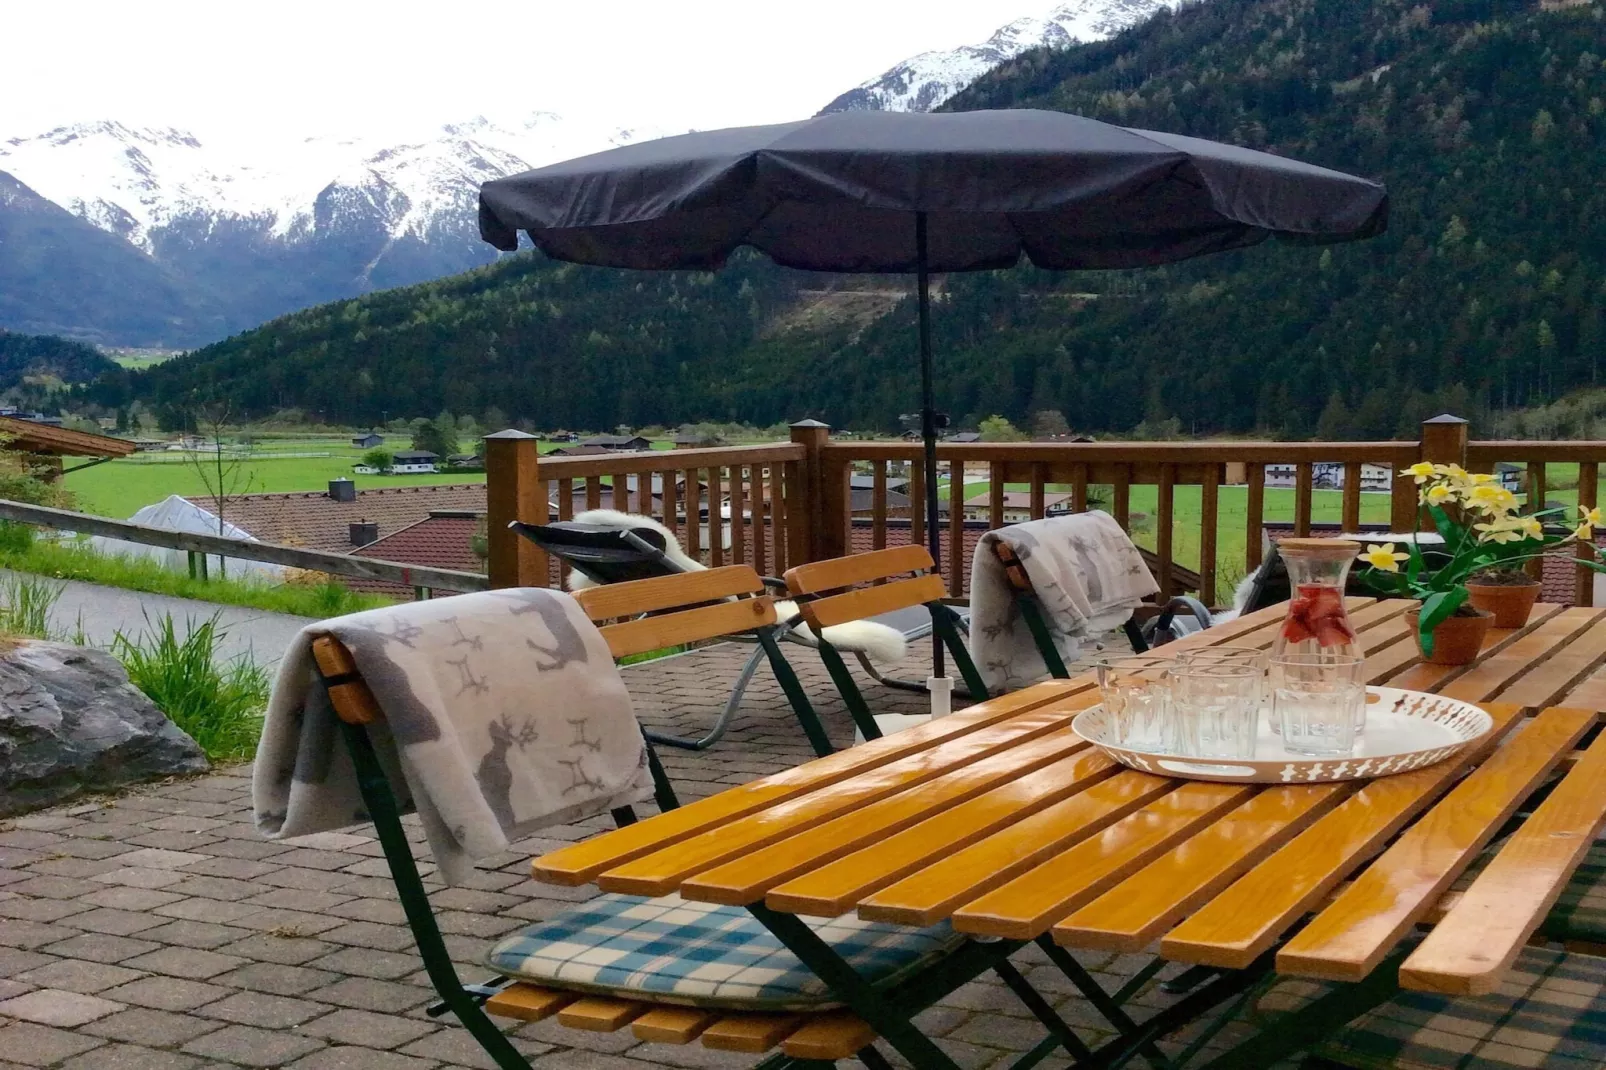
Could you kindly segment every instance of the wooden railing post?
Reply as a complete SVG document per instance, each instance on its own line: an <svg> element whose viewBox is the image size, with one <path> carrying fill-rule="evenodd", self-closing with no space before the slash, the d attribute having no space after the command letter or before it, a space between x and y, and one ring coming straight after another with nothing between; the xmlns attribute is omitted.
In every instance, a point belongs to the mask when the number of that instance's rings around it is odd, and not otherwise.
<svg viewBox="0 0 1606 1070"><path fill-rule="evenodd" d="M1453 464L1465 467L1468 453L1469 428L1468 421L1450 414L1442 414L1423 421L1421 429L1420 459L1440 464ZM1417 520L1416 527L1423 531L1433 531L1434 525L1426 510L1413 505Z"/></svg>
<svg viewBox="0 0 1606 1070"><path fill-rule="evenodd" d="M492 588L548 586L549 582L547 555L533 543L510 530L508 526L514 520L543 525L548 519L547 489L539 473L537 441L533 435L510 429L486 435L488 577Z"/></svg>
<svg viewBox="0 0 1606 1070"><path fill-rule="evenodd" d="M1442 414L1423 421L1421 432L1421 459L1436 463L1466 466L1469 435L1469 425L1467 420L1448 414Z"/></svg>
<svg viewBox="0 0 1606 1070"><path fill-rule="evenodd" d="M823 450L830 437L830 426L814 419L804 419L790 425L791 441L804 447L805 454L800 464L801 477L797 495L790 506L796 539L791 548L790 565L842 556L846 552L847 517L844 496L846 481L845 474L840 471L829 472ZM837 481L844 485L841 491L834 486Z"/></svg>

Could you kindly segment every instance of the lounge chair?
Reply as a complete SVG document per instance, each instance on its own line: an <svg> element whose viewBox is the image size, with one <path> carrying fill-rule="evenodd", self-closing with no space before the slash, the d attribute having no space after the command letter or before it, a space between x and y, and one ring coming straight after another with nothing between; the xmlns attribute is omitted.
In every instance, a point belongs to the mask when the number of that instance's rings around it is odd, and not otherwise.
<svg viewBox="0 0 1606 1070"><path fill-rule="evenodd" d="M572 520L536 525L514 522L510 527L571 567L568 587L574 591L620 582L705 570L705 566L685 553L672 532L651 518L612 510L589 510ZM853 655L872 677L891 686L916 686L908 682L884 678L875 663L892 663L904 658L908 642L930 633L930 617L924 614L894 613L833 628L830 637L837 650ZM767 654L756 648L736 677L724 707L709 731L697 740L652 733L654 743L691 750L706 750L724 737L734 719L751 679ZM776 635L780 641L816 648L819 643L789 602L777 604L780 622ZM787 584L779 578L762 577L765 586L784 595ZM732 635L732 641L754 641L752 636Z"/></svg>

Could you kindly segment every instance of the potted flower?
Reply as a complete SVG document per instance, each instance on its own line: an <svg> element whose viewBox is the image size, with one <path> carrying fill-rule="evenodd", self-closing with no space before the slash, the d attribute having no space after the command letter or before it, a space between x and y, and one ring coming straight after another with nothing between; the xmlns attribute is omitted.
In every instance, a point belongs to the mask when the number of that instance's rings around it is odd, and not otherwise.
<svg viewBox="0 0 1606 1070"><path fill-rule="evenodd" d="M1507 566L1496 566L1481 570L1470 577L1466 583L1470 604L1491 614L1493 618L1492 626L1499 628L1519 628L1526 624L1543 585L1521 569Z"/></svg>
<svg viewBox="0 0 1606 1070"><path fill-rule="evenodd" d="M1527 604L1507 608L1507 616L1498 622L1492 609L1479 607L1474 588L1501 585L1488 579L1509 574L1522 576L1521 567L1564 543L1578 541L1589 548L1591 557L1580 557L1578 562L1601 573L1606 571L1593 540L1593 528L1603 522L1599 508L1579 509L1577 521L1563 519L1570 510L1557 508L1521 515L1517 498L1491 475L1469 473L1457 465L1420 462L1399 475L1413 477L1419 489L1419 498L1443 541L1444 563L1429 572L1418 545L1409 542L1402 553L1391 543L1370 545L1360 558L1367 567L1361 578L1382 595L1418 599L1420 606L1409 613L1423 657L1436 664L1468 664L1476 658L1490 626L1519 627L1525 622L1538 585L1529 593L1519 584L1510 585L1527 595Z"/></svg>

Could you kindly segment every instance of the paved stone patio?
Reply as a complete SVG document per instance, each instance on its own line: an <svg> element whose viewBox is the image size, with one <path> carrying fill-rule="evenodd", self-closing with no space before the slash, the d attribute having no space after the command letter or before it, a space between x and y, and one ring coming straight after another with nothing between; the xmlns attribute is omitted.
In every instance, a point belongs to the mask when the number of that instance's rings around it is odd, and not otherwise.
<svg viewBox="0 0 1606 1070"><path fill-rule="evenodd" d="M252 828L248 768L236 767L0 822L0 1070L55 1066L73 1070L196 1070L203 1067L292 1067L296 1070L437 1070L493 1066L459 1026L423 1013L432 997L370 828L269 843ZM437 916L466 981L487 976L475 962L488 941L594 893L537 885L527 875L531 856L608 826L604 819L550 830L485 863L466 887L430 886ZM682 799L697 798L812 757L767 667L754 680L735 729L712 753L661 751ZM991 974L927 1011L918 1021L967 1070L999 1067L1043 1036L1041 1027ZM643 722L659 730L696 734L711 723L748 648L723 645L625 670ZM638 1044L627 1029L613 1034L582 1033L546 1021L510 1033L538 1069L643 1070L648 1066L748 1068L757 1058L686 1047ZM1043 958L1024 953L1016 959L1029 978L1090 1041L1104 1035L1102 1021ZM851 743L851 724L811 651L788 648L836 743ZM1137 956L1084 956L1106 985L1114 988L1145 961ZM921 712L923 697L865 683L877 712ZM1135 999L1136 1006L1162 1007L1170 998L1152 988Z"/></svg>

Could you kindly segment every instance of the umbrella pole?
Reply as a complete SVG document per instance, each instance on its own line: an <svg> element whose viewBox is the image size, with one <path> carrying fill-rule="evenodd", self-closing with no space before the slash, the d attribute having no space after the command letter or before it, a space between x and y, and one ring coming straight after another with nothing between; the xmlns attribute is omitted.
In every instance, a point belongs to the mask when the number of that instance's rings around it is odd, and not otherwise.
<svg viewBox="0 0 1606 1070"><path fill-rule="evenodd" d="M927 215L924 211L916 213L916 238L918 293L918 323L922 394L921 426L924 451L924 479L927 539L928 548L939 573L943 570L940 548L939 494L937 483L937 420L935 406L930 327ZM932 634L933 644L933 676L939 678L945 677L943 642L935 629Z"/></svg>

